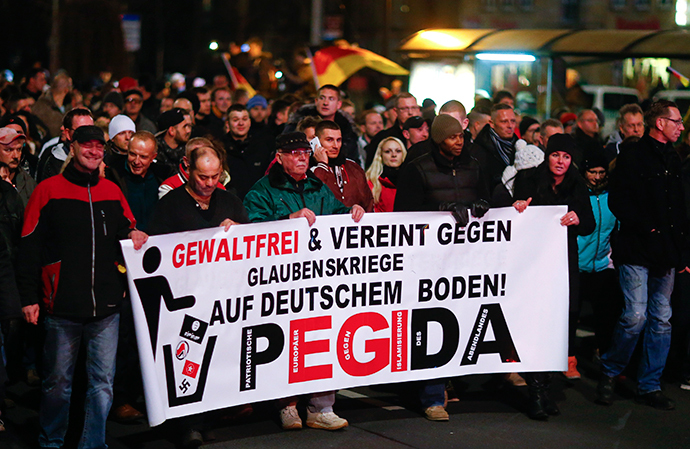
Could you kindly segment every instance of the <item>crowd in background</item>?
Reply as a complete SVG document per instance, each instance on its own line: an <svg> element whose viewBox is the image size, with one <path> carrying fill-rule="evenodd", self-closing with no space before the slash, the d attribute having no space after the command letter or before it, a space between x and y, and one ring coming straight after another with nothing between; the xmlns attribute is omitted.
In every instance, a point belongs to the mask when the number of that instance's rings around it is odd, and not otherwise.
<svg viewBox="0 0 690 449"><path fill-rule="evenodd" d="M684 130L685 121L675 103L660 101L642 108L634 103L621 108L615 134L600 136L603 115L597 110L568 111L543 121L518 114L512 93L499 90L492 99L478 99L470 112L456 99L440 105L395 88L382 103L360 111L338 86L321 86L312 98L287 94L270 99L233 88L227 75L217 75L205 86L186 88L176 81L158 90L152 77L105 80L96 90L78 91L65 71L51 75L37 67L16 84L6 83L0 93L0 303L4 358L0 368L0 418L11 401L6 398L5 384L20 381L42 389L39 444L57 448L64 442L75 368L87 371L86 416L80 447L104 447L106 417L125 422L144 418L139 405L142 395L136 343L118 239L130 238L140 247L149 235L280 219L306 219L311 225L319 214L348 213L357 222L364 214L398 211L449 211L461 227L495 207L514 207L520 212L534 205L568 205L560 224L568 227L569 305L568 379L578 379L576 335L583 301L592 304L596 345L592 356L601 362L602 377L597 390L597 403L611 405L615 380L629 364L641 334L637 401L667 411L675 406L661 391L661 378L671 346L671 292L675 301L673 366L681 388L690 390L690 333L687 201L690 197L690 140ZM548 393L553 373L509 373L502 380L516 387L527 386L526 412L532 419L544 420L561 412ZM417 384L423 416L433 421L447 421L446 402L457 399L450 381L438 379ZM334 431L349 425L333 411L335 391L309 395L306 426ZM204 443L209 416L182 418L180 442L191 448ZM275 401L284 429L302 428L296 397ZM166 305L169 310L186 307L181 299ZM252 412L249 404L234 411L240 415ZM80 340L87 357L79 358Z"/></svg>

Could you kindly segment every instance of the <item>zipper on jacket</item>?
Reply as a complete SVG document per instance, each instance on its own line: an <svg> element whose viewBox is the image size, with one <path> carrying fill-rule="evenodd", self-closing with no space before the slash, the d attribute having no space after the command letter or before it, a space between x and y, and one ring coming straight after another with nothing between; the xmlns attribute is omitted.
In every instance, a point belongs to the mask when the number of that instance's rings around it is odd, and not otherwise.
<svg viewBox="0 0 690 449"><path fill-rule="evenodd" d="M596 272L596 263L598 255L601 234L602 216L600 200L600 196L596 195L597 204L599 219L596 227L597 239L593 261L593 271L591 272Z"/></svg>
<svg viewBox="0 0 690 449"><path fill-rule="evenodd" d="M104 235L107 236L107 229L106 225L105 214L104 210L101 210L101 214L103 223L103 227Z"/></svg>
<svg viewBox="0 0 690 449"><path fill-rule="evenodd" d="M92 233L92 248L91 281L91 289L93 308L93 316L96 317L96 311L95 284L95 222L91 190L90 182L87 187L91 217Z"/></svg>
<svg viewBox="0 0 690 449"><path fill-rule="evenodd" d="M288 211L288 215L292 213L290 208L285 200L281 197L280 196L280 201L284 204Z"/></svg>

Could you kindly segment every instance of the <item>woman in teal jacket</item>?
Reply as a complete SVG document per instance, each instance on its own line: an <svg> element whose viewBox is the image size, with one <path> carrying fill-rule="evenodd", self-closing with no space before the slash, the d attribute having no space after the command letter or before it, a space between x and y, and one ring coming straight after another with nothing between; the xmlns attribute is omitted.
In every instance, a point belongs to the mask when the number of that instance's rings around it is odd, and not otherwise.
<svg viewBox="0 0 690 449"><path fill-rule="evenodd" d="M581 295L581 299L590 301L594 315L594 323L595 337L599 354L605 353L609 348L614 328L620 314L622 306L622 295L618 280L618 276L611 258L611 237L617 226L617 220L608 207L607 172L608 164L603 156L590 158L584 162L582 171L590 193L590 200L596 223L595 231L591 234L586 236L578 236L579 262Z"/></svg>

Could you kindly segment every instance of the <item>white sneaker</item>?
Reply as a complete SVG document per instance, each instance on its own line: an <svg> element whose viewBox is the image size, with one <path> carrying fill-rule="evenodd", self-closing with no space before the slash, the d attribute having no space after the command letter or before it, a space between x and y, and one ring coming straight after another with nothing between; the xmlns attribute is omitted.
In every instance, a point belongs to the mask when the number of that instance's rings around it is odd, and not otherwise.
<svg viewBox="0 0 690 449"><path fill-rule="evenodd" d="M280 410L280 416L283 430L296 430L302 428L302 422L295 405L290 405Z"/></svg>
<svg viewBox="0 0 690 449"><path fill-rule="evenodd" d="M308 411L307 426L312 428L328 430L337 430L348 426L348 421L338 416L333 412L321 413L312 413Z"/></svg>

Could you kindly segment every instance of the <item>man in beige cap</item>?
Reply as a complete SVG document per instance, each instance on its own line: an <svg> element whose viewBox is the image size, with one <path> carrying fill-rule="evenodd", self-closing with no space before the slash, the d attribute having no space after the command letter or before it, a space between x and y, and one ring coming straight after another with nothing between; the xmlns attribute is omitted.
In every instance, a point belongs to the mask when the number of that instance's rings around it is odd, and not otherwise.
<svg viewBox="0 0 690 449"><path fill-rule="evenodd" d="M36 183L30 175L20 167L23 146L26 141L26 136L12 128L6 127L0 129L0 162L3 162L9 166L9 182L14 185L25 208L31 194L36 186Z"/></svg>

